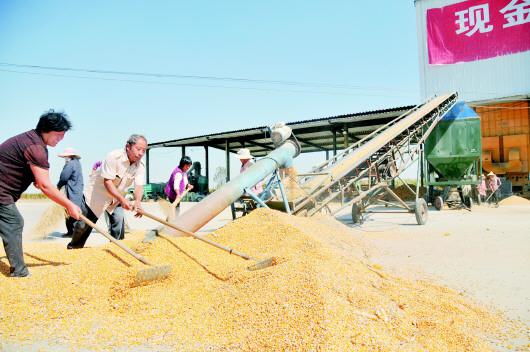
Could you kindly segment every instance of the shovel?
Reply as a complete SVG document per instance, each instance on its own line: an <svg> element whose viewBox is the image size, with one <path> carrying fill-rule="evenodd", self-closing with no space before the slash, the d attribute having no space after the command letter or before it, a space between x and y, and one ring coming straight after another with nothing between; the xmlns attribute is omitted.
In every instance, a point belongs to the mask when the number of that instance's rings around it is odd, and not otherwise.
<svg viewBox="0 0 530 352"><path fill-rule="evenodd" d="M177 206L188 192L192 189L189 188L186 188L182 194L177 198L175 200L173 203L170 203L169 211L168 216L166 221L170 222L175 220L175 210Z"/></svg>
<svg viewBox="0 0 530 352"><path fill-rule="evenodd" d="M270 266L277 264L278 260L274 257L269 258L264 260L260 260L253 258L246 254L238 251L234 249L223 245L205 238L196 234L192 232L179 227L167 221L152 214L147 213L143 210L139 208L138 212L143 215L162 224L172 228L176 230L194 238L202 241L206 243L229 253L240 257L246 260L251 260L257 262L252 265L246 268L251 271L263 269ZM157 233L158 236L168 240L168 237L162 234Z"/></svg>
<svg viewBox="0 0 530 352"><path fill-rule="evenodd" d="M146 258L135 252L133 250L117 240L109 234L87 218L84 215L80 214L80 219L96 230L104 236L113 243L132 256L139 261L146 265L150 266L150 268L142 269L137 272L136 277L136 284L140 284L145 282L164 279L168 276L172 269L170 265L155 265L148 261Z"/></svg>
<svg viewBox="0 0 530 352"><path fill-rule="evenodd" d="M185 196L191 189L192 188L186 188L178 198L172 203L171 202L171 206L174 210L176 207Z"/></svg>

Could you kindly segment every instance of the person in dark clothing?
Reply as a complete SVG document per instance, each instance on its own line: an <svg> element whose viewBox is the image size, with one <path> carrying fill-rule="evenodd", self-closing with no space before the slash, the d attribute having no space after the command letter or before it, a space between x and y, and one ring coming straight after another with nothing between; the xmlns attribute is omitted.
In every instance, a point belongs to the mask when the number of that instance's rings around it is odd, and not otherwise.
<svg viewBox="0 0 530 352"><path fill-rule="evenodd" d="M81 210L52 184L49 175L48 151L47 146L55 147L64 137L66 132L72 128L66 114L51 110L41 115L35 129L20 134L10 138L0 144L0 235L2 239L7 258L10 264L10 277L24 277L29 275L29 271L25 263L23 255L22 236L24 221L15 204L32 182L39 189L53 201L66 208L69 215L75 219L79 219Z"/></svg>
<svg viewBox="0 0 530 352"><path fill-rule="evenodd" d="M61 173L57 186L58 189L65 187L67 198L81 208L83 197L83 190L84 184L81 164L79 160L81 156L72 148L68 148L63 153L57 155L65 159L65 164ZM72 237L74 227L75 219L69 216L66 220L67 233L63 237Z"/></svg>

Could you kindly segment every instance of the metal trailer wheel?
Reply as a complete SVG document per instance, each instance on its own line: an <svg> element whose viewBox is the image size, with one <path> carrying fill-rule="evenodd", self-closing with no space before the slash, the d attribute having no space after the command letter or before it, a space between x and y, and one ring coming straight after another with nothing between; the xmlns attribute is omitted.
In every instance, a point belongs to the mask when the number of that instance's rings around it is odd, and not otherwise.
<svg viewBox="0 0 530 352"><path fill-rule="evenodd" d="M250 211L248 205L244 202L243 201L241 209L242 215L241 215L242 217L245 216L250 213Z"/></svg>
<svg viewBox="0 0 530 352"><path fill-rule="evenodd" d="M423 225L427 222L428 216L428 209L426 201L422 198L418 198L415 203L415 214L417 222L419 225Z"/></svg>
<svg viewBox="0 0 530 352"><path fill-rule="evenodd" d="M436 196L434 200L434 206L438 211L442 210L444 203L443 198L440 196Z"/></svg>
<svg viewBox="0 0 530 352"><path fill-rule="evenodd" d="M361 223L362 221L361 209L357 204L353 204L351 213L352 215L352 220L354 224Z"/></svg>

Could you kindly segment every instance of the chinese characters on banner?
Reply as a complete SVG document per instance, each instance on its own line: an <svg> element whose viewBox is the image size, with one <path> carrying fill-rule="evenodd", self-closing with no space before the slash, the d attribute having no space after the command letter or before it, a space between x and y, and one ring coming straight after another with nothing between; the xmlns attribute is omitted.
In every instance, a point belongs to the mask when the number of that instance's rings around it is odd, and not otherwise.
<svg viewBox="0 0 530 352"><path fill-rule="evenodd" d="M427 9L427 37L429 64L451 64L461 62L468 62L521 52L530 50L530 0L470 0L439 8Z"/></svg>

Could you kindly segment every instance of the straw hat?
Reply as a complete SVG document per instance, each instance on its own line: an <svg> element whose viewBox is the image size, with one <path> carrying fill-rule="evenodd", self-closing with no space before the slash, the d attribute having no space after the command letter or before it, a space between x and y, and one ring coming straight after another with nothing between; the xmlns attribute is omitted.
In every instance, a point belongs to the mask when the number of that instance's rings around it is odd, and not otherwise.
<svg viewBox="0 0 530 352"><path fill-rule="evenodd" d="M245 148L241 148L237 153L237 157L242 160L252 159L253 157L251 154L249 149Z"/></svg>
<svg viewBox="0 0 530 352"><path fill-rule="evenodd" d="M491 171L486 175L489 176L495 176L495 174Z"/></svg>
<svg viewBox="0 0 530 352"><path fill-rule="evenodd" d="M79 153L73 148L69 147L63 151L63 153L58 154L58 157L62 157L62 158L74 156L81 158L80 157Z"/></svg>

